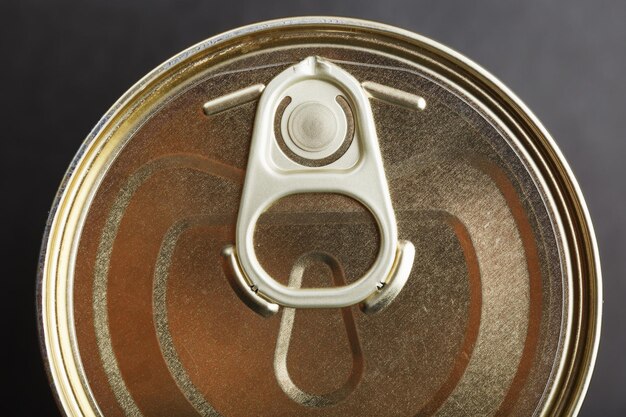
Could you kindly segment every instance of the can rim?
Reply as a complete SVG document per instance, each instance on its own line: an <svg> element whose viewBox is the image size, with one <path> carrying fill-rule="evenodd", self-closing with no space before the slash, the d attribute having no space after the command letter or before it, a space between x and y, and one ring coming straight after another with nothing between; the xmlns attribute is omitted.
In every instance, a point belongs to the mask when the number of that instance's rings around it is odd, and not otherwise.
<svg viewBox="0 0 626 417"><path fill-rule="evenodd" d="M383 34L427 46L436 50L438 54L458 64L461 69L467 71L484 84L481 90L487 91L502 99L517 113L525 118L525 123L534 130L551 151L550 158L567 183L559 185L570 198L571 209L576 216L581 250L585 251L589 264L584 272L592 272L589 277L591 292L589 300L588 328L583 341L581 362L578 367L576 379L571 384L572 393L563 400L565 414L573 416L578 414L590 383L597 355L601 331L602 311L602 284L599 251L590 214L578 182L557 144L539 120L521 100L497 78L475 62L443 44L413 32L390 25L369 20L341 17L319 16L304 16L276 19L250 24L215 35L186 49L163 62L128 89L104 114L82 143L64 175L50 210L43 235L37 271L36 304L41 353L57 404L67 416L102 415L95 404L91 404L92 409L85 409L76 401L74 388L67 378L67 371L63 365L64 361L60 346L51 346L51 332L56 332L58 326L48 299L46 273L51 244L61 203L67 196L69 183L85 156L87 150L121 110L130 102L149 84L172 68L199 52L234 39L263 31L306 26L337 26L373 30Z"/></svg>

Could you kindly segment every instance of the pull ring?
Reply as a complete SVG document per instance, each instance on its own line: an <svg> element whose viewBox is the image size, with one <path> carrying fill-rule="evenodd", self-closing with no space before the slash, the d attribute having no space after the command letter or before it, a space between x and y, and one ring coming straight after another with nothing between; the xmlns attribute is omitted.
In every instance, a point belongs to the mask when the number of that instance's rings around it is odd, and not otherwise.
<svg viewBox="0 0 626 417"><path fill-rule="evenodd" d="M378 311L388 305L399 292L409 277L416 251L410 242L398 242L396 221L390 198L372 112L369 102L370 92L375 91L377 98L390 93L374 84L365 87L350 74L338 66L319 57L308 57L275 77L264 89L256 86L253 92L261 94L256 114L246 174L238 216L236 232L236 245L224 251L233 284L248 287L237 292L240 297L249 298L245 303L256 311L267 316L278 310L278 306L297 308L341 308L361 303L362 310L366 312ZM362 277L347 285L329 288L291 288L276 281L262 268L255 254L253 239L256 223L262 213L283 196L305 193L338 193L354 198L370 210L378 225L380 236L379 254L371 267ZM340 148L348 123L344 112L335 99L341 95L349 103L354 121L354 137L348 149L339 157L326 165L305 166L288 157L279 146L274 121L277 109L285 97L291 97L291 102L283 115L281 140L301 158L320 159ZM423 108L423 99L401 91L403 102L421 104L415 108ZM241 100L247 99L253 94L247 90ZM210 102L204 106L206 112L211 108ZM386 87L392 93L400 91ZM234 95L227 102L235 101Z"/></svg>

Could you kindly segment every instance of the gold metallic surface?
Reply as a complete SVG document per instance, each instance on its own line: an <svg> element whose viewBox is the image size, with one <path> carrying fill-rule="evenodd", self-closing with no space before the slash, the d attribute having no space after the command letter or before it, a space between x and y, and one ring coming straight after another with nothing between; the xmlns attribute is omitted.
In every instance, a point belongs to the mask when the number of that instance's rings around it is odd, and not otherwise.
<svg viewBox="0 0 626 417"><path fill-rule="evenodd" d="M279 329L274 360L274 368L277 381L283 391L292 400L309 407L328 407L339 403L352 393L359 383L362 376L364 367L362 350L351 307L341 308L341 313L352 358L352 367L349 375L341 386L334 390L323 394L310 394L300 389L289 376L288 359L290 343L296 313L296 309L288 308L283 312ZM310 252L305 254L297 261L292 270L288 285L297 288L301 287L304 273L310 268L318 268L317 275L331 274L334 285L340 286L346 284L341 265L334 257L323 252ZM321 267L327 271L318 271Z"/></svg>
<svg viewBox="0 0 626 417"><path fill-rule="evenodd" d="M344 416L575 415L586 387L597 344L599 269L593 234L575 183L545 131L504 88L450 51L408 33L371 23L311 19L293 20L291 25L263 24L198 45L153 73L114 107L84 146L61 190L49 226L41 273L42 330L51 376L67 416ZM330 60L363 81L424 97L428 105L422 112L377 100L371 102L401 239L412 241L417 257L406 286L388 308L370 317L355 307L315 310L286 309L266 319L251 311L232 290L222 268L220 250L233 241L256 104L247 100L235 107L205 116L202 105L234 90L265 84L290 65L314 54ZM377 225L365 207L347 197L325 194L290 196L279 201L258 220L254 248L264 269L283 284L306 287L338 285L359 279L375 260L379 242Z"/></svg>

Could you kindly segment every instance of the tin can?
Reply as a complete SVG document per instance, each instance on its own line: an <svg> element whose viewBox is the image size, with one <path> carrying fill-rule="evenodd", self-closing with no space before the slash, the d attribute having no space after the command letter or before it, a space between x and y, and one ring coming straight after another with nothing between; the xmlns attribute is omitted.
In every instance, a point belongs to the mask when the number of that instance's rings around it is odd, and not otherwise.
<svg viewBox="0 0 626 417"><path fill-rule="evenodd" d="M45 235L39 270L40 335L50 378L61 407L67 416L424 416L577 415L589 381L597 349L601 311L600 269L594 234L580 190L557 147L541 124L512 93L477 65L445 47L413 33L376 23L348 19L314 17L277 20L241 28L202 42L164 63L131 88L106 114L86 139L71 165L53 205Z"/></svg>

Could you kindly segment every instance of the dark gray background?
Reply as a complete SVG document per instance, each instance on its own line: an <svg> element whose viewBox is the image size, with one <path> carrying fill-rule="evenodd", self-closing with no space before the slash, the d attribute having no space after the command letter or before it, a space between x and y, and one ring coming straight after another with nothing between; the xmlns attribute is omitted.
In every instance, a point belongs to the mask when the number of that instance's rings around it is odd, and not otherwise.
<svg viewBox="0 0 626 417"><path fill-rule="evenodd" d="M107 109L130 86L159 63L188 46L224 30L265 19L287 16L321 14L357 17L381 21L418 32L453 48L479 63L511 88L538 116L553 135L572 167L584 192L595 225L602 257L605 293L603 336L594 377L581 416L626 416L626 327L624 316L626 301L625 205L626 147L626 2L566 1L382 1L293 1L229 0L220 1L42 0L3 1L0 5L0 50L1 54L0 123L2 250L3 257L2 314L3 376L6 380L0 407L17 416L58 415L48 388L38 350L34 304L35 274L40 241L50 204L65 170L84 137Z"/></svg>

